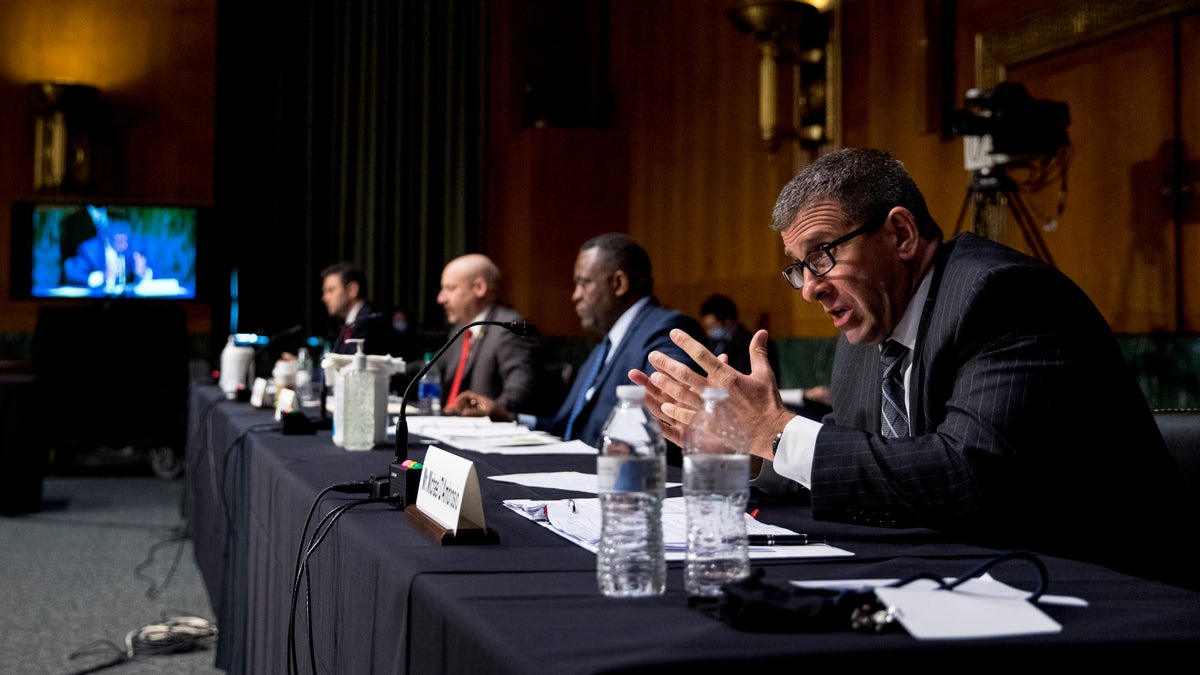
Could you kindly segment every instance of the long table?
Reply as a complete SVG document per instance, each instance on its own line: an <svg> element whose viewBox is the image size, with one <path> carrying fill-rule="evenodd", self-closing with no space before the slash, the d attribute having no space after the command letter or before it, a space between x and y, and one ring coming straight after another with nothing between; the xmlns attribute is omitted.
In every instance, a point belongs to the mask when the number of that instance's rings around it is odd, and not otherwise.
<svg viewBox="0 0 1200 675"><path fill-rule="evenodd" d="M451 450L476 463L489 527L499 533L499 545L438 546L390 504L367 504L344 511L308 562L309 583L302 585L295 613L297 671L328 673L520 673L710 672L736 664L750 667L909 664L1029 664L1048 656L1066 656L1072 664L1104 663L1116 655L1194 656L1200 643L1200 593L1123 575L1093 564L1045 556L1050 593L1083 597L1089 607L1048 607L1043 610L1064 626L1060 634L959 641L920 641L902 632L751 633L739 631L688 605L679 563L669 565L667 593L657 598L607 599L596 591L594 555L502 506L504 499L578 497L578 493L530 488L486 478L497 474L563 470L594 471L594 458L564 455L501 456ZM216 665L231 673L288 673L288 631L298 552L308 513L317 505L308 533L322 516L362 495L332 493L315 500L325 487L385 474L394 452L389 448L354 452L335 447L327 430L311 435L282 436L269 412L224 399L216 386L195 385L190 394L188 489L189 529L221 629ZM932 531L884 529L814 521L805 504L761 500L759 519L799 531L826 535L855 554L852 558L755 561L769 580L895 578L923 571L955 577L1000 552L947 539ZM993 577L1023 588L1034 588L1033 567L1013 562L994 568ZM409 450L414 459L424 455L419 444Z"/></svg>

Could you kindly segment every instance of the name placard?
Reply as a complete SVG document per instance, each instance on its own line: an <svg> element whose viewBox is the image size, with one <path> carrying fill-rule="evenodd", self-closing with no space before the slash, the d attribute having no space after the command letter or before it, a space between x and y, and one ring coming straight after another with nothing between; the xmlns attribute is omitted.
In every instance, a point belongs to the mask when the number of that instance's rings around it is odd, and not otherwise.
<svg viewBox="0 0 1200 675"><path fill-rule="evenodd" d="M289 388L279 388L276 393L275 400L275 417L276 421L281 421L284 413L290 412L296 408L296 395L295 391Z"/></svg>
<svg viewBox="0 0 1200 675"><path fill-rule="evenodd" d="M271 399L268 390L268 381L264 378L256 378L253 384L250 400L251 405L257 408L263 408L274 404Z"/></svg>
<svg viewBox="0 0 1200 675"><path fill-rule="evenodd" d="M478 479L473 462L457 456L431 445L427 449L415 503L416 507L441 526L456 533L460 528L481 529L485 528L484 516Z"/></svg>

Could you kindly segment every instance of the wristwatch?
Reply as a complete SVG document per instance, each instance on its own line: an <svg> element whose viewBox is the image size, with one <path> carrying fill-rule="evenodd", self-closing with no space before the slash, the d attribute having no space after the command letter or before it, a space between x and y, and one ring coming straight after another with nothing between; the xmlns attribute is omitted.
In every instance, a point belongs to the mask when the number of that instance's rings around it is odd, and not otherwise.
<svg viewBox="0 0 1200 675"><path fill-rule="evenodd" d="M780 431L775 437L772 443L771 449L772 453L772 458L774 458L776 452L783 435L783 431Z"/></svg>

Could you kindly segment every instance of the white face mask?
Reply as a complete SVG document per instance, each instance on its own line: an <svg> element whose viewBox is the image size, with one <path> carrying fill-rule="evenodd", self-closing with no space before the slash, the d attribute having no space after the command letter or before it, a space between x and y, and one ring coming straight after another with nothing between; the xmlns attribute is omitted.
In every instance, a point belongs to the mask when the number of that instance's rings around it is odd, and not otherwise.
<svg viewBox="0 0 1200 675"><path fill-rule="evenodd" d="M724 327L715 327L708 331L708 335L711 341L715 343L718 342L722 342L728 340L731 336L731 331Z"/></svg>

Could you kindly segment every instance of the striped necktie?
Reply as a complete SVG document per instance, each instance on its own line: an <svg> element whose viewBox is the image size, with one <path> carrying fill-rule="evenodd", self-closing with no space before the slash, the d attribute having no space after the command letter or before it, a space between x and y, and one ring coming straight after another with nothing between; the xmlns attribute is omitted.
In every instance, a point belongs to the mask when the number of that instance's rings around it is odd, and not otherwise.
<svg viewBox="0 0 1200 675"><path fill-rule="evenodd" d="M908 348L893 340L888 340L883 346L881 353L882 379L881 432L886 437L907 437L909 433L909 420L905 402L904 377L904 363Z"/></svg>

